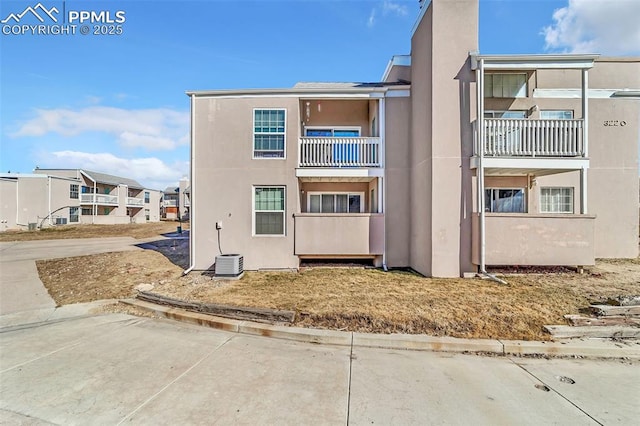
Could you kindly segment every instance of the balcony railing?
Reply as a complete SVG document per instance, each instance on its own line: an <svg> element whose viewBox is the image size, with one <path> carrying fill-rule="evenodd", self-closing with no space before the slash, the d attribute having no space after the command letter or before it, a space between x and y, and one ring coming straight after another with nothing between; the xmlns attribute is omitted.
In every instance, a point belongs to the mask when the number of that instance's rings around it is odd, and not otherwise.
<svg viewBox="0 0 640 426"><path fill-rule="evenodd" d="M131 197L127 197L127 201L126 202L128 206L132 206L141 207L144 205L144 199L140 198Z"/></svg>
<svg viewBox="0 0 640 426"><path fill-rule="evenodd" d="M352 138L334 137L304 137L299 139L299 167L327 167L331 168L344 167L381 167L381 138L373 137L356 137Z"/></svg>
<svg viewBox="0 0 640 426"><path fill-rule="evenodd" d="M118 196L115 196L103 194L81 194L81 204L99 204L114 205L118 205Z"/></svg>
<svg viewBox="0 0 640 426"><path fill-rule="evenodd" d="M539 119L484 119L484 130L485 136L484 155L498 157L585 157L583 120L579 119L563 120ZM479 155L479 135L475 131L474 155Z"/></svg>

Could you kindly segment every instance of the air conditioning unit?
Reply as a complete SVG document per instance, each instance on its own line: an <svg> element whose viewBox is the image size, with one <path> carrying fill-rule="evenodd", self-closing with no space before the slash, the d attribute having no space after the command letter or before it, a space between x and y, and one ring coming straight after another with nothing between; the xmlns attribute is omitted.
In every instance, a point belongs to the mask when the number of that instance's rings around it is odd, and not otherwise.
<svg viewBox="0 0 640 426"><path fill-rule="evenodd" d="M56 218L55 220L55 224L58 225L66 225L67 223L67 218Z"/></svg>
<svg viewBox="0 0 640 426"><path fill-rule="evenodd" d="M215 277L226 278L232 278L239 279L243 274L243 256L238 254L224 254L215 257Z"/></svg>

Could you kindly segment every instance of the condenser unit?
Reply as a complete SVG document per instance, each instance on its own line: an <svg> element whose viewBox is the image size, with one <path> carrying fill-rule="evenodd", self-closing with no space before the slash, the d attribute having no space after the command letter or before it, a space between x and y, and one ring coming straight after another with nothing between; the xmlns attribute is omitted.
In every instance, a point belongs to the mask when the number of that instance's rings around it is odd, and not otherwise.
<svg viewBox="0 0 640 426"><path fill-rule="evenodd" d="M244 271L243 268L243 256L238 254L224 254L215 257L215 276L222 278L240 278Z"/></svg>

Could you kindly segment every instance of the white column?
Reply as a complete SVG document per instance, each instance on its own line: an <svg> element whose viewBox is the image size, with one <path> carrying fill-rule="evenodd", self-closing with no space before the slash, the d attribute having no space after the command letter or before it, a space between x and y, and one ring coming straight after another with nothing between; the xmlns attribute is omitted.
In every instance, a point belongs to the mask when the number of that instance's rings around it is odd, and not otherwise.
<svg viewBox="0 0 640 426"><path fill-rule="evenodd" d="M583 149L584 157L588 159L588 133L589 135L588 126L588 87L588 70L583 68L582 73L582 107L583 129Z"/></svg>
<svg viewBox="0 0 640 426"><path fill-rule="evenodd" d="M587 209L587 172L588 168L584 167L580 171L580 178L581 182L580 185L581 189L580 208L580 214L587 214L588 210Z"/></svg>

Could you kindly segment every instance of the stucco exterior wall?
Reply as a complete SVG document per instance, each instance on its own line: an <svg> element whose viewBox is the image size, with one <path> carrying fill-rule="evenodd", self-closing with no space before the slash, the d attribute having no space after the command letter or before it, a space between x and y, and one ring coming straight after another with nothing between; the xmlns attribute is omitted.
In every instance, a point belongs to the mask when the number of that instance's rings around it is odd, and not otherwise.
<svg viewBox="0 0 640 426"><path fill-rule="evenodd" d="M244 255L244 268L250 270L269 268L297 268L299 263L294 253L294 224L293 213L300 211L298 181L295 175L300 118L297 98L199 98L195 99L194 158L192 188L192 203L198 210L193 212L191 236L195 251L193 262L197 270L207 269L214 263L218 250L216 221L221 221L223 225L220 235L222 250L226 253L238 253ZM253 108L286 108L286 159L253 159ZM255 186L284 186L286 191L285 236L253 236L252 195Z"/></svg>
<svg viewBox="0 0 640 426"><path fill-rule="evenodd" d="M410 162L411 98L390 98L386 101L385 140L385 170L386 190L384 196L386 200L385 222L387 267L406 267L410 266L411 205Z"/></svg>
<svg viewBox="0 0 640 426"><path fill-rule="evenodd" d="M0 179L0 233L9 229L16 229L17 227L16 223L17 209L16 197L17 185L17 180L13 179Z"/></svg>
<svg viewBox="0 0 640 426"><path fill-rule="evenodd" d="M412 39L412 181L412 230L421 232L412 232L411 243L412 266L423 274L441 277L455 277L472 268L470 248L471 172L461 170L470 154L472 135L471 131L472 83L473 77L468 60L468 53L478 49L478 1L468 0L432 0Z"/></svg>
<svg viewBox="0 0 640 426"><path fill-rule="evenodd" d="M433 97L432 92L432 79L433 53L432 42L433 4L430 3L411 40L411 64L412 70L411 101L410 170L410 243L409 247L410 263L413 269L425 275L431 275L431 244L432 228L431 224L432 198L432 167L431 163L432 145L432 121L431 110Z"/></svg>

